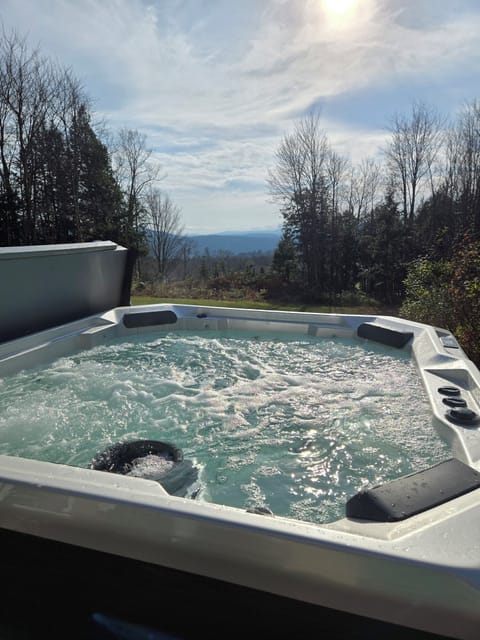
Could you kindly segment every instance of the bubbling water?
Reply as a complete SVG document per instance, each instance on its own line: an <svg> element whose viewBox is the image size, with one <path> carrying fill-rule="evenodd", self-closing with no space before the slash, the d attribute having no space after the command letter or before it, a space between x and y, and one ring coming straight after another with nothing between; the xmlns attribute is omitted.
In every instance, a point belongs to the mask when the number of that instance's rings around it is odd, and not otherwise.
<svg viewBox="0 0 480 640"><path fill-rule="evenodd" d="M202 490L198 499L245 509L267 508L277 515L318 523L342 518L346 500L363 487L376 485L428 466L450 456L448 449L433 430L429 404L418 374L408 354L371 343L288 335L256 335L244 332L210 332L199 335L187 332L172 332L118 340L0 380L0 453L88 468L94 455L113 443L127 440L154 439L174 443L201 469Z"/></svg>
<svg viewBox="0 0 480 640"><path fill-rule="evenodd" d="M149 454L140 458L134 459L131 464L131 468L126 475L155 480L160 480L164 475L172 470L174 466L174 461L164 457L152 454Z"/></svg>

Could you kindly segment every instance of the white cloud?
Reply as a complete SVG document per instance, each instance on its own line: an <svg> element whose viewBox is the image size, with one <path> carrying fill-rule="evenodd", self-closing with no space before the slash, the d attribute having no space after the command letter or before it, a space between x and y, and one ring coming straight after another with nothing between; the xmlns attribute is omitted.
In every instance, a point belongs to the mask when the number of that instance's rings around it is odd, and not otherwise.
<svg viewBox="0 0 480 640"><path fill-rule="evenodd" d="M355 91L408 81L428 83L432 77L437 83L460 67L479 71L480 12L461 13L449 17L444 6L439 12L437 0L358 0L346 14L327 12L325 0L245 0L239 4L226 0L143 0L2 0L0 14L7 29L14 26L22 34L28 34L32 45L39 41L43 51L70 66L83 80L98 109L112 126L127 126L143 130L168 174L163 185L182 207L187 225L197 225L199 216L205 215L205 226L216 225L271 226L273 206L262 204L257 185L264 181L282 135L293 125L293 118L318 101L347 92L354 100ZM356 160L375 150L385 133L337 121L324 123L333 145Z"/></svg>

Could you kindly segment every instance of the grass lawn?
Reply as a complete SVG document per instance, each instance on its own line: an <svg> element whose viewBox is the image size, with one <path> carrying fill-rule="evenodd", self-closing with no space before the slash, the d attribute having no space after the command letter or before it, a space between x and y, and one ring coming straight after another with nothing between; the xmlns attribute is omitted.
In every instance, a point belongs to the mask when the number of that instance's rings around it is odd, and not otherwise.
<svg viewBox="0 0 480 640"><path fill-rule="evenodd" d="M184 304L200 306L209 306L275 310L328 313L361 314L365 314L398 315L398 308L394 307L370 306L344 306L308 305L304 304L294 305L262 301L236 300L232 301L224 300L168 298L158 298L146 296L131 296L131 305L141 305L167 303L174 304Z"/></svg>

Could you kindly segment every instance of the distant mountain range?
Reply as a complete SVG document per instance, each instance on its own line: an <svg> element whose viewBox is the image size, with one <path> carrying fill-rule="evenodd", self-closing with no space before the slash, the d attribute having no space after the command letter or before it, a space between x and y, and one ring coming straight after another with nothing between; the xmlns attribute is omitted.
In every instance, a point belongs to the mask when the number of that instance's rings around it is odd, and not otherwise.
<svg viewBox="0 0 480 640"><path fill-rule="evenodd" d="M256 231L234 232L227 232L215 234L199 235L191 235L187 236L193 241L193 254L198 254L203 255L207 249L212 255L224 252L235 254L258 252L272 253L276 248L281 237L281 230L274 231Z"/></svg>

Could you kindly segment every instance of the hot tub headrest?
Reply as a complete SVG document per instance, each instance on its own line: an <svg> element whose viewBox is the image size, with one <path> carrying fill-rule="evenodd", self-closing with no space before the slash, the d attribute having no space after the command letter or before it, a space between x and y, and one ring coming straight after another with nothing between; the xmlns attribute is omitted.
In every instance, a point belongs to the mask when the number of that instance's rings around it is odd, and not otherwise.
<svg viewBox="0 0 480 640"><path fill-rule="evenodd" d="M457 459L451 458L436 465L392 481L379 486L361 491L349 499L346 505L346 517L382 522L390 522L403 520L433 507L437 506L480 487L480 473Z"/></svg>
<svg viewBox="0 0 480 640"><path fill-rule="evenodd" d="M366 323L368 322L360 324L357 330L357 336L364 338L389 346L399 348L403 348L414 336L413 332L395 330L373 323Z"/></svg>
<svg viewBox="0 0 480 640"><path fill-rule="evenodd" d="M123 316L123 324L129 328L134 328L168 324L173 324L177 322L177 316L172 310L162 310L162 311L127 313Z"/></svg>

